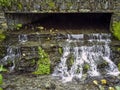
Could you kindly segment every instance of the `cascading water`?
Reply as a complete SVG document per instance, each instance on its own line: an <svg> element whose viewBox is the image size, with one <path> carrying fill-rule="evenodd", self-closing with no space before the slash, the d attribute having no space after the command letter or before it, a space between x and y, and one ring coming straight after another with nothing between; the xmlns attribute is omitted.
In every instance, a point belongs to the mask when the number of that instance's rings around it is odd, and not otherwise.
<svg viewBox="0 0 120 90"><path fill-rule="evenodd" d="M76 34L70 35L68 35L68 39L65 42L63 48L63 54L61 58L61 62L59 64L55 69L53 75L53 76L57 76L61 77L64 82L66 82L70 81L74 78L76 78L81 79L83 75L83 65L87 63L90 67L88 71L87 70L87 75L90 76L99 76L103 73L100 73L100 70L96 67L98 67L99 63L103 63L104 62L108 63L108 68L105 68L105 74L113 75L116 76L120 74L120 73L117 67L112 61L110 58L111 52L109 44L111 41L110 36L112 35L108 34L103 33L99 34L82 34L74 35ZM68 69L67 61L70 54L72 54L74 55L74 59L71 67Z"/></svg>
<svg viewBox="0 0 120 90"><path fill-rule="evenodd" d="M14 70L15 66L15 59L16 61L19 57L20 58L21 53L20 55L20 49L17 47L13 47L9 46L7 49L7 52L5 57L4 57L0 60L0 64L1 64L5 65L9 63L7 62L12 62L13 65L10 67L10 72L12 72Z"/></svg>
<svg viewBox="0 0 120 90"><path fill-rule="evenodd" d="M28 41L28 38L26 34L22 34L18 36L18 38L20 43L24 43Z"/></svg>

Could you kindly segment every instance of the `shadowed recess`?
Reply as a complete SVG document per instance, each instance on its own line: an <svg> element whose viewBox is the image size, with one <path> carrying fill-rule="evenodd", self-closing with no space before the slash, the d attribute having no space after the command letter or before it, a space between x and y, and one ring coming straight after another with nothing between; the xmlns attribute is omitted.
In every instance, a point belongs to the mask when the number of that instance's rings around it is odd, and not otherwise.
<svg viewBox="0 0 120 90"><path fill-rule="evenodd" d="M104 29L109 30L111 18L112 14L110 13L52 13L48 14L48 16L41 18L34 22L31 23L35 24L39 24L47 28L53 28L51 27L62 29L62 30L67 29L91 29L91 28L94 29L92 28L100 29Z"/></svg>

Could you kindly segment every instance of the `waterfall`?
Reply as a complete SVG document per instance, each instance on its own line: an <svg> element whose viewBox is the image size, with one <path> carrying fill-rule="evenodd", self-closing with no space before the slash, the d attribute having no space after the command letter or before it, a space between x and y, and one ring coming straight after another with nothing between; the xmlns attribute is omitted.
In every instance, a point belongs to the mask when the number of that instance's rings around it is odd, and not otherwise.
<svg viewBox="0 0 120 90"><path fill-rule="evenodd" d="M22 34L18 36L18 38L20 43L24 43L28 41L28 38L26 34Z"/></svg>
<svg viewBox="0 0 120 90"><path fill-rule="evenodd" d="M20 58L21 53L20 55L20 49L17 47L15 47L9 46L7 49L6 55L0 60L0 64L6 65L10 62L12 62L12 66L10 68L10 72L12 72L13 71L15 67L15 63L18 58Z"/></svg>
<svg viewBox="0 0 120 90"><path fill-rule="evenodd" d="M88 71L87 72L87 76L92 76L90 77L99 76L103 73L100 73L100 71L98 67L99 63L107 62L106 63L108 64L108 68L105 68L105 74L113 75L116 76L120 74L120 73L117 67L114 63L110 58L111 53L110 46L111 45L109 45L111 41L110 36L112 35L108 34L103 33L99 34L78 34L68 35L68 38L63 45L63 54L61 58L61 61L58 66L57 65L53 73L53 76L57 76L61 78L63 82L68 82L75 78L82 79L83 75L83 66L87 63L90 67ZM70 54L73 54L74 58L72 65L70 68L71 69L68 69L67 60L69 60L69 58L68 58Z"/></svg>

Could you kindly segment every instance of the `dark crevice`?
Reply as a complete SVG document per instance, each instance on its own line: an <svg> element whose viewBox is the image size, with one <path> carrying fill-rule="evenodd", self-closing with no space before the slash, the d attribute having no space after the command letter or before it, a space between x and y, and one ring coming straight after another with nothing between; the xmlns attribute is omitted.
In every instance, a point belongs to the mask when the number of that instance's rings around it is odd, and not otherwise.
<svg viewBox="0 0 120 90"><path fill-rule="evenodd" d="M109 30L111 17L112 15L112 13L61 13L57 14L59 13L55 14L57 13L53 13L51 14L47 14L49 15L43 18L41 18L34 22L31 23L35 25L37 25L38 24L47 28L53 28L64 29L62 30L67 29L79 29L77 30L82 29L104 29ZM40 17L39 14L38 16Z"/></svg>

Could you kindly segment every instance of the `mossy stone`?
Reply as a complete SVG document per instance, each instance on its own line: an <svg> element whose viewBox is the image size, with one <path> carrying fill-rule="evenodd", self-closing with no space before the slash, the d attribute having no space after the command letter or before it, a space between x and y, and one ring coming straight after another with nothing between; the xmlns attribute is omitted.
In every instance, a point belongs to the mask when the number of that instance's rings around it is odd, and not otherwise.
<svg viewBox="0 0 120 90"><path fill-rule="evenodd" d="M120 22L114 22L113 24L113 28L112 32L115 37L119 40L120 40Z"/></svg>

